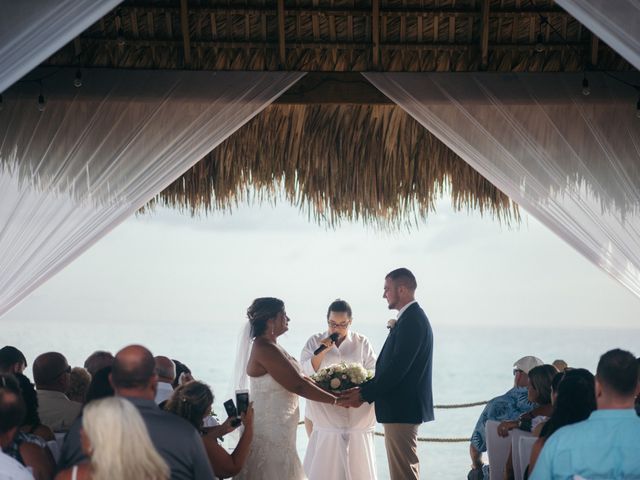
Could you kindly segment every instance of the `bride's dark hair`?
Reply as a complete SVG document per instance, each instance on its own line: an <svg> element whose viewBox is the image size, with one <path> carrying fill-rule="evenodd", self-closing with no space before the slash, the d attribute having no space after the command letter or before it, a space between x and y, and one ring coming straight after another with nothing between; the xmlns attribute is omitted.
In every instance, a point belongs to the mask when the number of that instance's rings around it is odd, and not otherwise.
<svg viewBox="0 0 640 480"><path fill-rule="evenodd" d="M277 316L284 308L284 302L278 298L268 297L262 297L254 300L247 310L247 316L251 325L251 337L254 338L263 334L266 330L268 320Z"/></svg>

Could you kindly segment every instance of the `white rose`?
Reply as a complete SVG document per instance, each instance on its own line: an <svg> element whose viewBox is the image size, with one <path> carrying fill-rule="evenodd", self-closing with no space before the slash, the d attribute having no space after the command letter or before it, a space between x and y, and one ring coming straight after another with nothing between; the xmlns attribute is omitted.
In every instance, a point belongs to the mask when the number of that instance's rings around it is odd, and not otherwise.
<svg viewBox="0 0 640 480"><path fill-rule="evenodd" d="M330 382L330 387L333 389L337 389L340 387L341 383L340 379L336 378L333 378Z"/></svg>
<svg viewBox="0 0 640 480"><path fill-rule="evenodd" d="M390 330L394 328L397 322L397 320L395 319L389 319L387 323L387 328Z"/></svg>

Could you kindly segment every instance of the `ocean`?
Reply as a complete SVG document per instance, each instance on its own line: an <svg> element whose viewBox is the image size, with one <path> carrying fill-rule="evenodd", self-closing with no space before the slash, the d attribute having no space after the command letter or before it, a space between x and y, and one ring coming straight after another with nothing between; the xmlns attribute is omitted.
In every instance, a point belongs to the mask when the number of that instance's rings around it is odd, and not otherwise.
<svg viewBox="0 0 640 480"><path fill-rule="evenodd" d="M587 368L594 372L600 355L609 349L617 347L628 349L637 356L640 352L640 329L592 328L579 329L545 328L450 327L434 325L434 348L433 391L435 404L458 404L487 400L508 390L512 384L512 363L523 355L535 355L549 363L558 358L563 359L571 366ZM23 351L30 363L26 373L32 378L30 364L38 354L47 351L61 351L72 366L81 366L88 355L96 349L115 351L130 343L144 344L156 355L165 355L178 359L190 367L195 377L208 383L215 392L214 410L221 415L224 411L222 404L229 397L231 376L233 371L237 337L242 319L216 322L209 325L195 324L180 320L172 324L153 323L142 325L134 322L92 323L89 318L86 323L70 322L9 322L2 319L0 345L14 345ZM441 443L419 442L419 454L422 467L421 478L438 479L464 479L469 469L468 443ZM419 436L442 438L469 437L483 407L477 407L436 411L436 421L421 425ZM298 323L290 323L290 331L280 338L280 343L293 355L298 357L307 338L323 328L322 324ZM378 323L355 324L353 329L368 336L377 352L381 349L387 334L386 319ZM378 479L389 479L383 438L375 437ZM304 428L300 427L298 433L298 448L300 456L304 456L307 441Z"/></svg>

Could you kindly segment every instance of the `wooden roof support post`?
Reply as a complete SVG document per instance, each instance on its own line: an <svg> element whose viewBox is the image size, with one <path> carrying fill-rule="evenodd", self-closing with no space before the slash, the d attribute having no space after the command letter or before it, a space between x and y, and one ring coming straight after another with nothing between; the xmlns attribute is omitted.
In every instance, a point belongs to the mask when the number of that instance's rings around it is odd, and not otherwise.
<svg viewBox="0 0 640 480"><path fill-rule="evenodd" d="M594 34L592 32L591 36L590 53L591 53L590 58L590 62L593 67L596 67L598 63L599 38Z"/></svg>
<svg viewBox="0 0 640 480"><path fill-rule="evenodd" d="M481 9L481 63L480 67L482 70L486 70L488 66L488 56L489 34L489 26L490 0L482 0Z"/></svg>
<svg viewBox="0 0 640 480"><path fill-rule="evenodd" d="M285 9L284 0L277 0L277 8L278 28L279 60L280 64L280 68L286 70L286 57L285 34Z"/></svg>
<svg viewBox="0 0 640 480"><path fill-rule="evenodd" d="M380 0L372 0L372 30L371 28L372 36L372 62L374 71L380 69Z"/></svg>
<svg viewBox="0 0 640 480"><path fill-rule="evenodd" d="M181 0L180 5L180 14L181 28L183 40L184 58L184 63L185 67L191 66L191 49L190 40L189 21L187 0Z"/></svg>

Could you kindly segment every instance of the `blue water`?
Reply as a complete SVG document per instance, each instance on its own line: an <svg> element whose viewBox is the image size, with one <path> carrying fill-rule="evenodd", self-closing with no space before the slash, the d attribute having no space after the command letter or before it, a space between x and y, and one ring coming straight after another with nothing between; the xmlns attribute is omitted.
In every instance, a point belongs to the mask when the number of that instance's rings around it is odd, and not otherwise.
<svg viewBox="0 0 640 480"><path fill-rule="evenodd" d="M512 362L523 355L536 355L548 363L561 357L572 366L595 370L599 355L614 347L624 348L640 355L640 329L585 329L578 331L555 329L461 327L456 329L435 326L434 377L434 400L437 404L466 403L488 399L505 391L512 385ZM216 394L214 409L223 413L222 403L227 397L234 360L238 323L220 322L206 326L180 322L171 326L159 324L139 325L134 322L113 324L24 322L2 322L0 344L11 344L21 348L30 363L41 352L54 350L64 353L72 366L82 365L86 357L97 348L115 351L129 343L142 343L156 355L166 355L188 364L196 377L210 384ZM468 443L420 443L419 454L422 466L422 478L439 479L465 478L469 467ZM436 420L421 427L419 435L429 437L469 437L482 406L457 410L436 410ZM297 322L281 340L282 345L294 356L298 356L307 338L322 326ZM380 350L387 334L385 323L358 325L357 331L369 337L376 351ZM376 436L376 449L379 479L389 479L383 440ZM306 445L306 434L301 426L298 437L298 448L302 459ZM27 373L31 376L30 366Z"/></svg>

